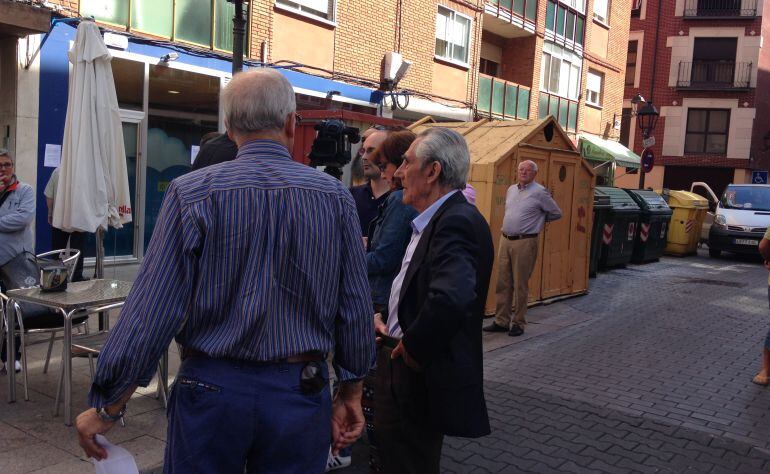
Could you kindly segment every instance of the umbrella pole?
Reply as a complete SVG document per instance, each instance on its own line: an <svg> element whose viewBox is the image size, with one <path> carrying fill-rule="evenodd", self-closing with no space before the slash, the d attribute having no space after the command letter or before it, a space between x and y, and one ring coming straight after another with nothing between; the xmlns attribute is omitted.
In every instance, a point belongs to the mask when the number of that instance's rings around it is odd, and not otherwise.
<svg viewBox="0 0 770 474"><path fill-rule="evenodd" d="M104 279L104 231L102 228L98 228L96 232L96 257L95 270L97 279ZM109 329L109 314L106 312L100 312L98 315L99 326L98 324L99 331L104 331Z"/></svg>

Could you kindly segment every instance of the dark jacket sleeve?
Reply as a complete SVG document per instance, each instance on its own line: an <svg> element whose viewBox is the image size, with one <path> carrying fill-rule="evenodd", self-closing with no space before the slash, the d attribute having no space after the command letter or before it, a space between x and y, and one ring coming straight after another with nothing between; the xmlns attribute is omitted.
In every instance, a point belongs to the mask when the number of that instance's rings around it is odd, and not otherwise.
<svg viewBox="0 0 770 474"><path fill-rule="evenodd" d="M461 213L453 213L438 221L431 241L428 257L430 261L430 278L427 290L427 296L422 304L414 322L405 333L403 342L408 352L423 366L427 364L448 345L450 340L459 332L463 324L463 318L472 317L474 305L477 299L476 288L478 244L473 220Z"/></svg>
<svg viewBox="0 0 770 474"><path fill-rule="evenodd" d="M412 233L410 222L416 217L416 211L410 206L403 204L400 200L400 196L394 194L390 196L377 232L378 236L375 246L366 255L368 275L385 274L396 271L401 263Z"/></svg>

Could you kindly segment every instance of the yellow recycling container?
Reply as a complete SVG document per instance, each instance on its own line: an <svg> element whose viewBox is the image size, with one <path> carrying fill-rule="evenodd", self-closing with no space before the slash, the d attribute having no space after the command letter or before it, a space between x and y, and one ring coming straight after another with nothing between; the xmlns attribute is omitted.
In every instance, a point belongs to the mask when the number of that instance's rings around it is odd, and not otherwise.
<svg viewBox="0 0 770 474"><path fill-rule="evenodd" d="M697 194L685 191L669 191L668 205L673 211L670 223L667 245L665 249L665 254L680 256L696 254L701 230L706 213L709 208L707 200Z"/></svg>

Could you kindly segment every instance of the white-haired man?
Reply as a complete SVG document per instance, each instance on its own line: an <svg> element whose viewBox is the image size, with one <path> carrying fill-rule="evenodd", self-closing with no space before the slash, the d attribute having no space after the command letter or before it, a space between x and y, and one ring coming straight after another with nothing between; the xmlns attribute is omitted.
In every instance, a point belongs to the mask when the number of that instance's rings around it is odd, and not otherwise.
<svg viewBox="0 0 770 474"><path fill-rule="evenodd" d="M538 236L546 222L561 218L561 210L548 191L535 180L538 170L536 163L526 159L518 165L518 183L510 186L507 192L505 211L499 248L498 275L496 290L496 308L495 321L483 330L490 332L508 332L509 336L519 336L524 333L528 299L528 283L537 259L538 249ZM511 309L515 290L515 317L511 324Z"/></svg>
<svg viewBox="0 0 770 474"><path fill-rule="evenodd" d="M235 75L222 94L226 129L239 149L236 159L197 170L174 180L169 187L142 268L102 353L89 397L92 408L77 417L79 441L87 454L101 460L106 454L93 437L110 429L125 409L125 405L137 385L148 385L159 357L174 336L184 346L183 359L169 401L165 472L324 472L331 438L335 452L358 439L364 424L361 406L361 380L373 366L374 348L371 302L358 220L352 196L337 179L291 160L296 118L294 91L284 76L272 69L257 69ZM341 386L333 404L329 393L326 354L333 351Z"/></svg>
<svg viewBox="0 0 770 474"><path fill-rule="evenodd" d="M378 353L375 430L384 472L422 474L439 473L443 436L479 437L489 434L490 428L484 397L481 332L484 304L494 257L493 245L488 225L474 205L469 204L461 192L465 187L470 164L469 150L463 137L453 130L436 127L421 133L412 143L395 175L403 184L403 202L413 207L420 214L411 222L412 234L399 271L391 287L387 321L375 323L382 344Z"/></svg>

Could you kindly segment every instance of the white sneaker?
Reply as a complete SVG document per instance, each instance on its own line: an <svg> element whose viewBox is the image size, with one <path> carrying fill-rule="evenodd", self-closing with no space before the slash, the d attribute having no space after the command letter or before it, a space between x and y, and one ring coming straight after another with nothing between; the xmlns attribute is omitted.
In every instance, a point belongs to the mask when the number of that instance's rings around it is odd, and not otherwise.
<svg viewBox="0 0 770 474"><path fill-rule="evenodd" d="M16 374L17 373L21 372L22 368L20 361L15 361L14 367L15 369ZM0 374L6 374L7 372L7 364L3 363L0 363Z"/></svg>
<svg viewBox="0 0 770 474"><path fill-rule="evenodd" d="M16 360L14 365L15 371L16 373L20 373L22 369L22 365L21 365L20 361Z"/></svg>
<svg viewBox="0 0 770 474"><path fill-rule="evenodd" d="M334 456L330 450L325 472L329 472L335 470L342 469L350 466L352 461L352 456Z"/></svg>

